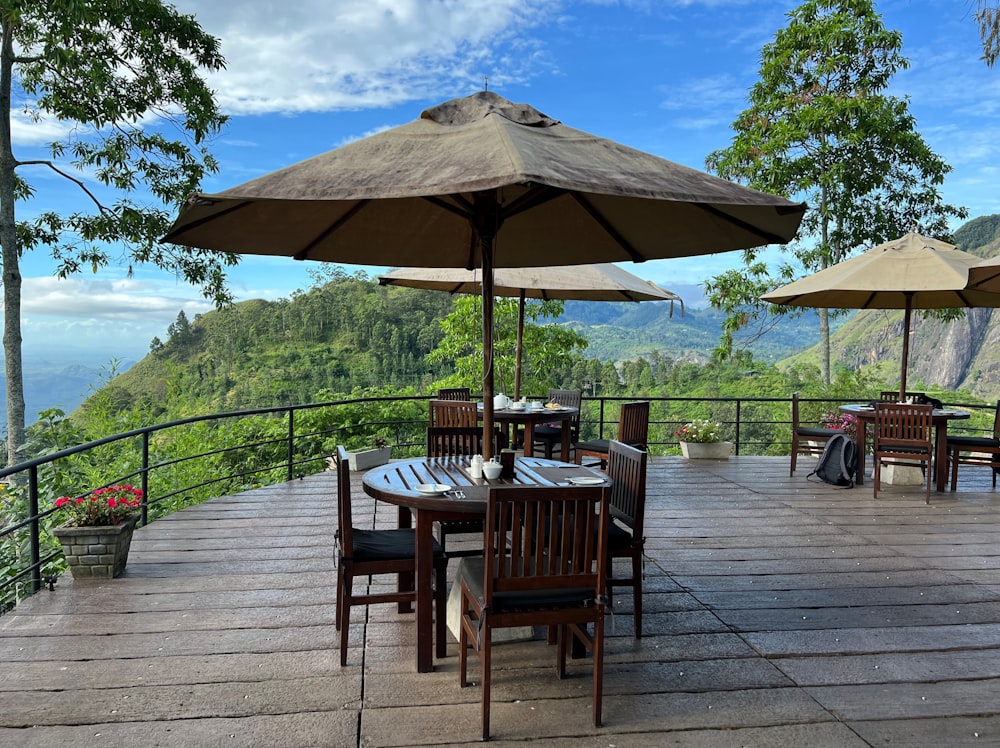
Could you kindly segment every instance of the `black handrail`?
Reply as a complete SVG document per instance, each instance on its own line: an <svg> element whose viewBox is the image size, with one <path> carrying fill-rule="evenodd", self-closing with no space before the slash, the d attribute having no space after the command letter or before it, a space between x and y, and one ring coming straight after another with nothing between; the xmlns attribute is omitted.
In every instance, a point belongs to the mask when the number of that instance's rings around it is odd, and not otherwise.
<svg viewBox="0 0 1000 748"><path fill-rule="evenodd" d="M0 479L6 479L9 486L26 491L26 514L0 530L0 544L17 537L16 533L28 529L29 560L0 580L0 614L11 606L21 592L37 593L45 582L52 583L51 565L61 556L59 549L43 555L42 531L56 508L40 508L39 469L123 440L140 437L139 466L104 484L111 485L139 478L144 495L140 518L142 526L149 522L149 507L195 490L221 484L232 487L235 483L280 469L286 480L326 468L325 457L333 451L332 447L323 454L299 455L295 444L306 439L324 438L342 444L345 430L369 436L387 428L395 431L397 456L417 455L423 451L426 418L357 423L324 430L296 434L296 413L380 402L404 403L411 401L427 402L428 396L388 396L353 398L317 403L261 408L188 417L112 435L31 459L0 471ZM692 404L709 412L733 441L736 455L748 449L751 454L787 454L790 420L773 416L790 398L608 397L584 397L580 423L581 439L613 436L621 403L643 398L651 402L649 451L653 454L677 453L678 441L672 435L687 420ZM284 437L252 440L208 451L152 461L150 438L192 424L246 419L258 416L287 418L287 427ZM185 486L166 485L155 498L150 496L150 477L153 472L220 455L251 454L253 450L277 447L284 443L284 459L266 465L255 459L250 465ZM800 398L800 404L812 403L835 409L837 404L865 399ZM746 405L749 411L769 408L769 419L744 421ZM978 404L951 404L965 409L992 412L992 407ZM985 417L980 425L958 427L967 431L985 431ZM751 428L757 432L756 438L744 438L744 432ZM26 578L30 577L30 589L21 590Z"/></svg>

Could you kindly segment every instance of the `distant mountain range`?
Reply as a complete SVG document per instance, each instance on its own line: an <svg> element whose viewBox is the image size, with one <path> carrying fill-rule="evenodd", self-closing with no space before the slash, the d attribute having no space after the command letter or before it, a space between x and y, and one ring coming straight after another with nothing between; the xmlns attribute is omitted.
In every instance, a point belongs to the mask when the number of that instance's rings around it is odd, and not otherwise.
<svg viewBox="0 0 1000 748"><path fill-rule="evenodd" d="M707 362L718 342L724 315L706 306L699 286L671 288L686 300L686 312L666 302L624 303L566 302L564 315L556 322L575 328L591 342L584 355L606 361L629 360L655 352L678 361ZM963 388L985 399L1000 397L1000 316L991 309L971 310L964 320L946 324L916 316L911 339L909 382L951 389ZM200 324L207 325L204 341L185 340L200 382L224 360L237 379L219 386L231 395L251 374L231 354L221 355L214 348L222 339L239 356L263 333L255 330L273 309L278 310L284 327L288 311L300 302L252 300L235 306L230 312L207 314ZM25 361L26 412L31 423L42 409L56 407L71 413L107 376L107 362L95 357L85 361L77 354L60 359L56 351L41 357L36 353ZM898 376L902 312L867 311L848 314L836 320L832 355L835 364L852 370L875 365L888 377ZM750 347L756 359L769 363L818 362L818 318L812 309L799 316L784 319ZM293 346L299 354L331 362L327 370L369 368L373 383L387 381L385 363L346 358L350 349L364 351L364 343L355 344L336 337L320 340L314 334L281 329L281 339L302 337ZM412 325L412 342L399 341L402 351L408 344L419 361L417 339L451 303L441 294L422 297L419 316L408 311L406 296L390 296L381 318L372 320L372 333L379 336L379 326L395 331ZM987 258L1000 252L1000 215L973 219L955 233L955 242L963 249ZM290 353L253 352L253 366L275 360L257 392L276 391L276 383L290 378L281 369ZM137 370L163 384L162 372L157 374L152 353ZM216 315L227 326L224 338L210 325ZM317 322L323 330L335 324L336 313L330 312L331 318ZM309 386L297 392L287 392L281 397L308 397ZM145 379L130 372L121 383ZM119 373L128 370L133 362L121 362ZM143 390L149 385L132 384L129 388ZM0 417L5 418L5 404L0 401ZM359 294L374 293L374 289L360 289ZM357 302L352 308L372 307Z"/></svg>

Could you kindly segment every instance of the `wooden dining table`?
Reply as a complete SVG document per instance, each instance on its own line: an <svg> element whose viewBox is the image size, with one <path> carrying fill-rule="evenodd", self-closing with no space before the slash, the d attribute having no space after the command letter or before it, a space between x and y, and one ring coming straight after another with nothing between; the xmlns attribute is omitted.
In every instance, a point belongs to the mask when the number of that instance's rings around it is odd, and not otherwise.
<svg viewBox="0 0 1000 748"><path fill-rule="evenodd" d="M557 409L543 408L532 408L530 406L522 408L511 407L493 410L494 422L498 424L510 424L524 426L524 437L523 452L526 457L533 456L534 427L539 424L561 423L561 442L560 459L564 462L569 462L570 441L572 420L580 413L578 408L563 406ZM478 410L480 419L482 418L482 408Z"/></svg>
<svg viewBox="0 0 1000 748"><path fill-rule="evenodd" d="M365 493L377 499L407 509L415 516L416 590L417 672L433 671L433 539L432 530L434 521L460 519L486 515L488 487L499 485L547 486L568 485L578 481L610 486L610 479L603 472L569 463L532 457L516 457L513 477L492 480L472 478L470 474L470 458L466 456L432 458L426 457L395 461L365 472L362 482ZM439 485L448 488L429 492L417 486Z"/></svg>
<svg viewBox="0 0 1000 748"><path fill-rule="evenodd" d="M933 469L936 489L939 493L945 490L947 479L947 427L950 420L970 419L971 414L967 411L934 408L932 415L932 423L935 433ZM838 407L840 411L855 416L858 423L855 440L858 458L855 479L856 485L862 485L865 469L867 426L875 422L875 407L867 404L846 404Z"/></svg>

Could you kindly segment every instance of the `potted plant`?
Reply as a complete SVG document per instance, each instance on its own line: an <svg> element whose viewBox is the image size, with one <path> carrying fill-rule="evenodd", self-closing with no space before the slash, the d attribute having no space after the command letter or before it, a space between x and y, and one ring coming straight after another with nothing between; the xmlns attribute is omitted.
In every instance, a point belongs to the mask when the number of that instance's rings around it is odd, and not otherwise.
<svg viewBox="0 0 1000 748"><path fill-rule="evenodd" d="M348 450L349 467L353 471L364 470L388 463L391 457L391 449L386 438L382 435L376 435L372 441L372 448L363 450L352 451Z"/></svg>
<svg viewBox="0 0 1000 748"><path fill-rule="evenodd" d="M675 432L679 439L682 453L687 459L727 459L732 452L732 443L721 439L721 424L705 419L694 419Z"/></svg>
<svg viewBox="0 0 1000 748"><path fill-rule="evenodd" d="M115 485L95 490L89 494L74 498L60 497L54 504L67 517L65 522L51 531L60 542L73 579L110 578L117 577L124 571L132 537L143 495L142 491L129 485Z"/></svg>

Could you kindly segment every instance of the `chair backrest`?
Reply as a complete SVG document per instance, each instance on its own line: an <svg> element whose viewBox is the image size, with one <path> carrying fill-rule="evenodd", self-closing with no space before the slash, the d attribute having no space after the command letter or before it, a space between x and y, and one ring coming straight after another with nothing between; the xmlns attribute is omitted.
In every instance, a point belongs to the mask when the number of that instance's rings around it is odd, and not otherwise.
<svg viewBox="0 0 1000 748"><path fill-rule="evenodd" d="M342 555L350 557L353 551L353 532L350 470L348 454L343 446L337 445L336 450L337 492L338 534Z"/></svg>
<svg viewBox="0 0 1000 748"><path fill-rule="evenodd" d="M432 400L429 403L429 427L463 427L476 426L478 419L477 404L471 401Z"/></svg>
<svg viewBox="0 0 1000 748"><path fill-rule="evenodd" d="M632 529L634 538L642 538L643 531L646 484L647 452L613 440L609 444L607 474L612 481L610 492L610 515Z"/></svg>
<svg viewBox="0 0 1000 748"><path fill-rule="evenodd" d="M799 394L797 391L792 394L791 405L791 422L793 431L798 429L800 423L799 406Z"/></svg>
<svg viewBox="0 0 1000 748"><path fill-rule="evenodd" d="M649 401L625 402L621 408L617 440L631 446L646 450L648 437L649 411L650 407Z"/></svg>
<svg viewBox="0 0 1000 748"><path fill-rule="evenodd" d="M462 401L467 401L471 400L471 390L467 387L461 387L457 388L439 388L437 392L437 400Z"/></svg>
<svg viewBox="0 0 1000 748"><path fill-rule="evenodd" d="M892 391L880 391L880 402L898 402L899 398L899 390L894 390ZM915 401L926 396L924 392L906 391L904 396Z"/></svg>
<svg viewBox="0 0 1000 748"><path fill-rule="evenodd" d="M582 406L582 392L578 390L549 389L548 402L554 402L567 407L577 408L578 412L571 421L572 428L577 429L579 425L580 416L579 411Z"/></svg>
<svg viewBox="0 0 1000 748"><path fill-rule="evenodd" d="M877 402L875 406L874 433L874 451L884 451L915 450L933 452L932 439L933 406Z"/></svg>
<svg viewBox="0 0 1000 748"><path fill-rule="evenodd" d="M435 426L427 428L427 457L465 456L483 454L483 429L479 426L455 427L451 426Z"/></svg>
<svg viewBox="0 0 1000 748"><path fill-rule="evenodd" d="M609 515L609 493L607 487L491 486L488 493L484 596L487 605L495 608L494 595L505 595L505 606L516 607L519 600L530 607L532 596L563 590L594 589L595 600L606 592L605 556Z"/></svg>

